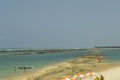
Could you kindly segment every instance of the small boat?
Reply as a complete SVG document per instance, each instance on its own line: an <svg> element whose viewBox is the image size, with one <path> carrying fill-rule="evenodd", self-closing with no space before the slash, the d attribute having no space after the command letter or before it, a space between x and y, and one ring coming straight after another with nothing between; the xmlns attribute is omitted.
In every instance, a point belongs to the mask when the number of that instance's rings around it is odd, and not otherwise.
<svg viewBox="0 0 120 80"><path fill-rule="evenodd" d="M29 66L31 67L19 67L19 69L33 69L33 66Z"/></svg>

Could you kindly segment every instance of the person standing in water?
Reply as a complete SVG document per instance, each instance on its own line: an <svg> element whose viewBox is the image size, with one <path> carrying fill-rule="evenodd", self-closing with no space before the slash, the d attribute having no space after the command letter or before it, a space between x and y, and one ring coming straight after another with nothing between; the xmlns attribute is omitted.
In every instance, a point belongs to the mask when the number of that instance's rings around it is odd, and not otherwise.
<svg viewBox="0 0 120 80"><path fill-rule="evenodd" d="M24 71L25 73L26 71L26 67L23 67Z"/></svg>
<svg viewBox="0 0 120 80"><path fill-rule="evenodd" d="M14 65L13 69L14 67L14 73L16 71L16 67Z"/></svg>

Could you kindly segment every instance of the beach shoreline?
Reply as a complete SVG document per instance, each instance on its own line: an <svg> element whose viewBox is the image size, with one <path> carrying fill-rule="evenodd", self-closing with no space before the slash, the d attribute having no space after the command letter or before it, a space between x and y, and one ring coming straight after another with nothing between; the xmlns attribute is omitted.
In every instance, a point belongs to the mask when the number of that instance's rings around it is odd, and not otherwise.
<svg viewBox="0 0 120 80"><path fill-rule="evenodd" d="M34 73L29 73L25 74L27 73L23 74L13 77L5 78L2 80L35 80L33 79L47 72L44 71L57 68L57 66L50 66L52 67L47 68L49 67L42 69L44 70L41 69L37 71L32 72ZM120 71L120 65L114 65L116 66L111 66L107 68L106 69L101 71L97 71L96 73L100 75L102 74L104 76L105 80L111 80L115 79L116 80L120 80L120 74L116 74L114 75L112 74L117 72L115 71L119 71L116 73L119 73ZM91 80L87 78L87 79L84 80ZM55 80L54 78L53 80ZM40 75L40 73L41 73L41 74ZM66 74L66 76L67 76L67 75ZM94 76L94 78L95 78L95 77ZM52 79L51 78L51 80L52 80Z"/></svg>
<svg viewBox="0 0 120 80"><path fill-rule="evenodd" d="M102 63L98 63L98 62L97 58L93 55L92 56L82 57L81 59L81 57L77 59L75 59L65 62L58 63L51 65L53 66L46 67L42 69L40 69L33 71L25 73L20 75L16 75L16 76L3 79L4 80L49 80L47 79L54 80L63 80L64 77L68 75L69 75L73 76L79 72L83 73L84 74L90 71L93 71L99 74L103 74L101 73L103 72L110 69L111 70L115 68L120 67L120 64L114 64L113 66L113 63L106 63L103 59Z"/></svg>

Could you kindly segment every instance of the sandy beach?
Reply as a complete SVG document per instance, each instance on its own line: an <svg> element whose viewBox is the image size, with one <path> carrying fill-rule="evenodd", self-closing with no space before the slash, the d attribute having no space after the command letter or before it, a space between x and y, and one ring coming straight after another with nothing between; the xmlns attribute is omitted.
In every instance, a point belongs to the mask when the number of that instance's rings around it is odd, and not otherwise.
<svg viewBox="0 0 120 80"><path fill-rule="evenodd" d="M3 80L64 80L65 77L69 75L73 77L76 74L80 72L81 73L85 75L87 73L91 71L92 71L98 74L98 78L101 74L104 76L105 80L120 80L120 73L119 75L120 69L120 65L118 64L114 64L114 65L110 63L106 63L104 59L101 63L98 63L97 57L100 57L96 55L90 55L80 58L76 59L66 62L59 63L46 68L41 69L36 71L30 72L31 73L28 72L24 74L18 75L14 77L10 77ZM90 80L90 78L89 77L85 77L84 80ZM75 79L78 80L80 79ZM96 77L95 75L94 77Z"/></svg>
<svg viewBox="0 0 120 80"><path fill-rule="evenodd" d="M98 74L103 74L105 79L106 80L120 80L120 66L118 67L111 68L109 69L101 72Z"/></svg>
<svg viewBox="0 0 120 80"><path fill-rule="evenodd" d="M119 75L120 71L120 66L116 66L118 67L107 68L109 69L99 72L97 72L97 76L93 76L93 80L94 80L95 77L100 77L100 75L103 75L104 79L105 80L120 80L120 73ZM86 77L85 80L91 80L90 76L89 78L87 77Z"/></svg>
<svg viewBox="0 0 120 80"><path fill-rule="evenodd" d="M119 74L120 73L120 66L119 67L113 67L113 68L108 69L104 71L98 72L98 75L101 75L102 74L104 76L105 80L120 80L120 74ZM32 74L29 74L24 76L16 77L16 78L10 78L5 80L34 80L35 77L39 75L40 76L40 73L41 71L40 72L39 71L35 73ZM90 78L87 78L83 80L90 80ZM51 69L56 67L52 67ZM50 69L50 68L49 68ZM94 77L95 78L95 77ZM30 78L31 78L31 79ZM40 79L39 79L40 80ZM51 80L52 80L52 79ZM53 80L54 80L54 79Z"/></svg>

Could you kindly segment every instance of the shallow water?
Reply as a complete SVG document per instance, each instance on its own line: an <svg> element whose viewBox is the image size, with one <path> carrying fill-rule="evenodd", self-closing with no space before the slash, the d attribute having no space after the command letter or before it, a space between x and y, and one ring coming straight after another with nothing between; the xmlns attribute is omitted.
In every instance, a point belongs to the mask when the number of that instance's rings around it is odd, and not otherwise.
<svg viewBox="0 0 120 80"><path fill-rule="evenodd" d="M120 63L120 49L101 49L101 54L103 54L106 58L108 62L115 63Z"/></svg>
<svg viewBox="0 0 120 80"><path fill-rule="evenodd" d="M21 55L17 55L11 52L11 53L4 52L0 53L0 64L1 62L0 67L0 78L7 77L17 73L20 73L25 71L23 70L18 69L20 67L24 67L24 66L26 67L33 66L33 69L41 68L57 63L65 61L79 57L84 54L86 54L90 51L85 50L85 51L72 52L66 53L58 53L42 54L33 54ZM14 70L14 65L17 69L17 70L16 73L14 73L13 68Z"/></svg>
<svg viewBox="0 0 120 80"><path fill-rule="evenodd" d="M107 59L107 62L118 63L120 62L120 49L96 49L94 50L83 50L74 52L62 53L58 53L54 54L56 53L44 54L33 54L21 55L17 55L12 52L10 53L4 52L0 53L0 78L2 78L12 76L17 73L17 74L22 73L24 73L24 70L19 70L18 67L22 67L27 66L25 67L33 66L33 69L41 68L52 65L52 64L66 61L68 60L77 58L85 54L91 53L95 53L104 55ZM13 70L14 65L17 69L17 70L15 73Z"/></svg>

